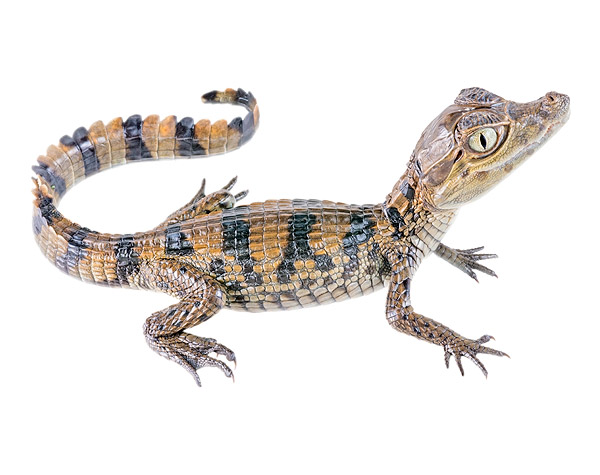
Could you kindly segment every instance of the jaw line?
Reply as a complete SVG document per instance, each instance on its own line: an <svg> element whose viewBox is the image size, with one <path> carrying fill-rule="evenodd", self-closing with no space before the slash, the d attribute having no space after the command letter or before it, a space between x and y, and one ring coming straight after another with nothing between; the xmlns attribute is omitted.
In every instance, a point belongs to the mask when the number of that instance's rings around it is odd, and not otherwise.
<svg viewBox="0 0 600 475"><path fill-rule="evenodd" d="M489 169L484 171L501 170L509 165L521 165L518 162L526 159L544 145L567 121L570 115L570 110L568 109L560 119L548 125L547 129L539 139L531 143L515 155L498 167ZM435 201L435 195L430 192L425 185L424 188L428 197L432 197L433 199L426 200L433 209L440 210L444 210L451 209L458 210L464 203L454 207L447 207L438 208L431 203ZM507 173L509 174L513 172L512 171Z"/></svg>
<svg viewBox="0 0 600 475"><path fill-rule="evenodd" d="M548 126L545 132L538 140L531 143L509 160L503 164L500 168L504 168L508 165L513 165L520 160L526 158L531 155L544 145L566 122L571 114L569 109L558 121L554 122Z"/></svg>

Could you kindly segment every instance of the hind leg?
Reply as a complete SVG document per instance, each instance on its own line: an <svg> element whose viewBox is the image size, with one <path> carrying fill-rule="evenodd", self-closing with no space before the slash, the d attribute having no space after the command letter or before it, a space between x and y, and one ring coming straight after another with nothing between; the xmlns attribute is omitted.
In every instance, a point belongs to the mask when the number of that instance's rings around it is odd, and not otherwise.
<svg viewBox="0 0 600 475"><path fill-rule="evenodd" d="M230 192L237 181L237 177L235 177L221 189L215 192L205 195L205 180L203 180L200 189L192 199L185 205L167 217L167 219L158 226L170 225L214 212L233 207L248 194L247 190L241 192L234 195Z"/></svg>
<svg viewBox="0 0 600 475"><path fill-rule="evenodd" d="M234 377L231 369L216 356L223 356L229 361L235 362L235 355L231 350L212 339L197 336L184 331L207 320L219 311L223 307L224 298L221 288L209 277L203 275L192 267L167 260L146 265L142 271L143 278L148 288L163 291L180 298L180 302L152 314L144 323L144 334L148 344L155 352L185 368L194 378L197 384L201 385L197 370L206 366L213 366L221 369L227 377Z"/></svg>

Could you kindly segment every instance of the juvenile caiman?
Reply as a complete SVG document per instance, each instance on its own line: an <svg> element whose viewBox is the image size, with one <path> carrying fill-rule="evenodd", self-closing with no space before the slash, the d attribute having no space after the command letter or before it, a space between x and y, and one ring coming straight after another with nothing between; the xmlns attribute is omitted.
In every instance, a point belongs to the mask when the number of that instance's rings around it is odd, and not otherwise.
<svg viewBox="0 0 600 475"><path fill-rule="evenodd" d="M487 377L487 371L476 355L480 353L502 356L507 354L484 346L492 337L467 339L442 324L415 312L410 301L410 283L421 261L432 252L476 279L475 271L496 275L477 261L497 256L478 253L482 248L459 250L446 247L441 241L459 208L483 194L507 176L565 123L569 114L569 96L552 92L530 103L514 103L480 88L465 89L424 131L402 176L381 204L355 205L316 200L274 200L237 207L237 202L247 194L231 192L235 179L216 192L205 195L204 184L192 200L150 231L131 234L113 235L96 232L67 220L56 208L59 200L74 184L102 170L128 162L218 154L238 148L252 137L259 122L255 97L240 89L204 94L204 102L240 104L248 110L247 117L213 123L171 116L161 121L154 115L143 119L138 115L79 128L49 148L36 167L33 231L43 253L58 268L85 281L103 285L162 291L180 301L151 315L144 324L144 334L152 350L188 369L199 385L198 368L216 365L230 378L234 375L222 358L235 362L235 353L213 339L196 336L185 331L211 318L224 306L237 310L260 311L306 307L364 295L387 284L386 317L393 329L443 347L446 366L453 355L462 374L461 356L471 359Z"/></svg>

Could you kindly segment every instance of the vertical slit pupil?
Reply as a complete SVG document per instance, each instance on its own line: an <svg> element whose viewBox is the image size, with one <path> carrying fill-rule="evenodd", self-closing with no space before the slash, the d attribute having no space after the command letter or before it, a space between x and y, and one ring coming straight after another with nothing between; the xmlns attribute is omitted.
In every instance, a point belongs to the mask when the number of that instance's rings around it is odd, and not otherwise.
<svg viewBox="0 0 600 475"><path fill-rule="evenodd" d="M487 147L487 141L483 133L482 135L481 133L480 138L480 142L483 148L486 149Z"/></svg>

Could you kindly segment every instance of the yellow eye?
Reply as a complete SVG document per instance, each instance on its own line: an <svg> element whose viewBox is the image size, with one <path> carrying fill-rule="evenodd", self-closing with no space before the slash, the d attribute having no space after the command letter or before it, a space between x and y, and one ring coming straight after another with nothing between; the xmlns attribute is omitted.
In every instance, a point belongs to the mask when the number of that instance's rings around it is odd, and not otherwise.
<svg viewBox="0 0 600 475"><path fill-rule="evenodd" d="M471 135L468 141L470 148L474 151L479 153L484 152L490 151L496 144L497 140L497 135L496 131L492 128L485 128L479 130Z"/></svg>

